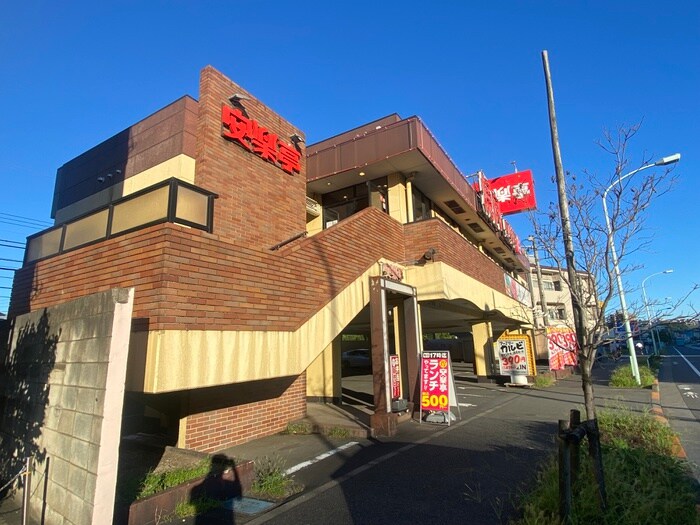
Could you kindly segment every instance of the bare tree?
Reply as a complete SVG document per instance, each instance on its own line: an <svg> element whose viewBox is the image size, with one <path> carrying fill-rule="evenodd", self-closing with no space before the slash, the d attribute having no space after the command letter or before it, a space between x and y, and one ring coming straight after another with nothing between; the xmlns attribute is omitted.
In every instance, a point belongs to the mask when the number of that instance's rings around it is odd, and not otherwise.
<svg viewBox="0 0 700 525"><path fill-rule="evenodd" d="M613 169L611 174L601 177L585 170L580 177L567 171L567 195L577 268L575 273L577 282L571 283L567 272L558 205L551 202L548 211L532 215L534 234L539 245L546 254L549 262L558 269L561 277L582 308L583 324L582 345L578 351L586 413L589 420L595 419L595 404L591 372L598 347L603 344L606 333L606 312L611 302L617 297L611 247L602 209L602 197L607 188L636 167L647 165L652 158L644 155L639 166L632 166L627 148L640 127L641 123L627 127L622 126L613 132L606 131L599 146L613 158ZM675 181L670 169L656 170L652 169L615 184L608 192L607 202L611 228L616 246L620 271L623 277L640 267L633 256L648 249L652 238L650 230L645 226L647 211L653 200L671 189ZM569 320L570 328L574 329L573 320Z"/></svg>

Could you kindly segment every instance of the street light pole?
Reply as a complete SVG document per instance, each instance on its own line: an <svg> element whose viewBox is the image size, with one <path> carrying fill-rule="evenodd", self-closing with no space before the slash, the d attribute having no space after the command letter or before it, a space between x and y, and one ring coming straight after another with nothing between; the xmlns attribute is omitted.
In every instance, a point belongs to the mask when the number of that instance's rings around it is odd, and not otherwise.
<svg viewBox="0 0 700 525"><path fill-rule="evenodd" d="M642 286L643 298L645 306L647 317L647 321L650 325L650 329L654 351L654 355L659 355L652 322L650 312L649 305L645 288L645 282L650 278L657 275L672 273L674 269L668 269L663 271L655 273L649 276L642 280Z"/></svg>
<svg viewBox="0 0 700 525"><path fill-rule="evenodd" d="M608 236L608 241L611 251L613 265L623 317L627 347L630 357L631 368L637 384L641 384L639 372L627 308L624 291L614 239L612 227L608 213L606 200L608 193L616 184L620 184L623 180L639 172L649 168L671 164L679 161L681 156L677 153L663 158L656 162L644 165L620 177L611 184L603 193L602 200Z"/></svg>
<svg viewBox="0 0 700 525"><path fill-rule="evenodd" d="M536 270L542 316L542 321L545 327L549 326L548 312L544 290L542 274L539 259L538 250L534 236L529 236L528 238L532 243L532 247Z"/></svg>

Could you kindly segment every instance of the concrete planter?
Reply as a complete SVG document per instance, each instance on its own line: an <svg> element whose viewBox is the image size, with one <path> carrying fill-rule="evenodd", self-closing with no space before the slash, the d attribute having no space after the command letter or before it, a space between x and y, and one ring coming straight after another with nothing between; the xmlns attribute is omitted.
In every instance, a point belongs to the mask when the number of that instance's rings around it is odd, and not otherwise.
<svg viewBox="0 0 700 525"><path fill-rule="evenodd" d="M223 500L233 498L241 495L249 490L254 478L254 461L247 460L241 462L233 469L227 470L219 474L209 475L195 479L146 498L134 502L127 508L120 509L115 517L115 524L146 525L155 524L159 516L164 517L174 512L177 505L182 501L189 501L205 495L217 499Z"/></svg>

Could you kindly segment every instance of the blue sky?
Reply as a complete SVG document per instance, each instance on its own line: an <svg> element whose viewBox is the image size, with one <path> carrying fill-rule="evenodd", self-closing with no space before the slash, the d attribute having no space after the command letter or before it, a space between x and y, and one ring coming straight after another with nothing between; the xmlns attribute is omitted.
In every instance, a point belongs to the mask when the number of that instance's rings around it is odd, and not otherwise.
<svg viewBox="0 0 700 525"><path fill-rule="evenodd" d="M628 277L631 303L639 300L638 285L645 276L673 267L674 273L649 279L646 291L652 299L681 298L700 277L697 242L700 153L700 2L684 0L662 4L650 1L590 2L446 2L217 2L29 2L6 3L0 23L0 99L2 106L0 133L0 239L20 241L37 229L10 224L6 213L48 222L56 169L70 159L187 93L197 98L199 69L211 63L306 132L308 144L390 113L420 116L465 175L482 168L489 179L512 171L511 160L535 173L538 202L543 209L556 197L541 54L547 48L553 77L564 169L574 172L610 173L613 162L596 144L604 129L645 120L630 149L631 164L677 152L684 156L674 172L680 179L674 191L656 200L649 213L655 236L652 250L635 256L642 269ZM521 239L530 229L524 216L510 217ZM22 251L0 246L0 259L21 259ZM0 312L6 311L9 290L0 288ZM0 270L0 287L10 286L10 272ZM689 299L700 308L700 291ZM2 261L0 267L17 266L13 261Z"/></svg>

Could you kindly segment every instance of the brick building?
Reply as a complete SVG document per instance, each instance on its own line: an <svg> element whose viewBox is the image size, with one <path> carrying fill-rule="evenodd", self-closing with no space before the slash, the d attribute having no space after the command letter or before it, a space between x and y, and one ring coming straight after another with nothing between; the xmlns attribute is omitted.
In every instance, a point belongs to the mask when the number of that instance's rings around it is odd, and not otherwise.
<svg viewBox="0 0 700 525"><path fill-rule="evenodd" d="M176 445L208 452L280 431L289 422L304 416L308 400L338 402L341 398L341 353L348 335L369 341L374 382L374 429L379 433L392 433L396 425L388 384L389 354L399 355L403 397L411 407L417 392L417 359L425 332L466 334L473 346L474 371L480 380L494 378L498 369L492 342L503 332L530 329L532 313L521 281L529 266L509 225L485 206L483 196L468 182L420 119L389 116L307 147L302 132L219 72L208 66L201 72L199 100L185 96L60 167L57 174L53 208L55 226L28 239L24 266L16 272L10 307L10 317L114 287L136 287L127 379L124 432L137 430L150 421L167 430Z"/></svg>

